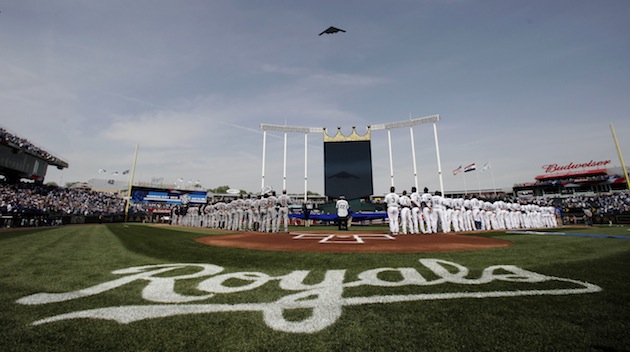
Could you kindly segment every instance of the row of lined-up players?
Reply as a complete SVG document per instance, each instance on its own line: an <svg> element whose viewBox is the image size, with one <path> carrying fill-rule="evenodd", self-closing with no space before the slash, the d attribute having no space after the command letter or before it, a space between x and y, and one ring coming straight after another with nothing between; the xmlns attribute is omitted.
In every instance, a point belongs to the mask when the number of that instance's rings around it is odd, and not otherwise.
<svg viewBox="0 0 630 352"><path fill-rule="evenodd" d="M421 195L414 186L410 195L404 190L400 196L395 191L395 187L391 186L389 194L384 197L387 208L390 232L395 235L400 234L424 234L482 230L505 230L539 228L558 227L555 207L549 206L541 206L534 204L523 204L501 201L490 202L476 199L448 198L441 196L440 191L430 195L426 187Z"/></svg>
<svg viewBox="0 0 630 352"><path fill-rule="evenodd" d="M282 226L288 234L289 212L289 206L293 202L287 194L285 190L277 197L275 191L253 198L241 198L226 202L219 202L199 207L188 207L185 212L180 208L174 208L171 221L173 225L214 228L239 231L251 231L279 233Z"/></svg>

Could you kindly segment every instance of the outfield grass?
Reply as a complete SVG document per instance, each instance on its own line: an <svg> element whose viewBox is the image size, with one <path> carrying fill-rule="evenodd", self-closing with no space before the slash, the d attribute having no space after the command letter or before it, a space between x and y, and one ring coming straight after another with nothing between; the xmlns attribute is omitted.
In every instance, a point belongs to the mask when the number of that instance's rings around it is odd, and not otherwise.
<svg viewBox="0 0 630 352"><path fill-rule="evenodd" d="M514 242L512 246L485 250L438 253L390 253L348 254L262 251L213 247L197 243L194 238L223 232L210 230L147 226L136 224L92 225L0 232L0 350L5 351L299 351L617 351L630 350L630 274L630 240L624 239L494 233L482 234ZM172 303L173 296L167 296L169 277L199 274L200 268L187 267L152 276L154 281L136 280L98 294L48 304L25 304L23 298L38 293L63 293L85 289L130 275L111 273L117 270L139 266L178 263L214 264L224 269L204 277L176 280L172 291L185 299L193 297L196 301ZM403 270L382 270L377 276L382 285L358 285L343 288L341 294L344 304L341 308L323 298L339 294L332 284L311 290L294 308L285 310L282 319L269 323L257 309L302 291L287 291L283 284L298 284L288 279L298 271L306 271L302 285L314 285L340 274L346 285L381 268L412 268L428 283L402 286ZM439 282L440 274L420 260L437 259L454 263L469 270L466 279L479 279L486 268L496 265L511 265L548 279L531 282L516 282L496 279L487 283ZM73 312L120 306L126 318L137 316L128 306L157 306L150 313L163 312L162 308L191 307L189 314L152 318L125 323L95 318L70 319L34 325L43 319ZM585 229L562 229L568 233L588 233L630 237L628 227L597 227ZM303 322L313 317L313 309L298 305L318 297L317 312L328 325L316 328ZM599 292L572 294L582 285L548 277L574 280L601 287ZM241 307L240 311L199 313L199 307L230 309ZM496 276L511 274L504 266L493 271ZM317 331L287 332L296 326ZM557 292L552 294L523 295L523 292ZM239 291L230 293L215 291L218 284L226 290ZM499 292L498 297L482 297L489 292ZM230 279L217 280L223 274L232 274ZM443 264L453 275L457 268ZM149 301L142 296L146 295L163 302ZM394 296L399 301L387 303Z"/></svg>

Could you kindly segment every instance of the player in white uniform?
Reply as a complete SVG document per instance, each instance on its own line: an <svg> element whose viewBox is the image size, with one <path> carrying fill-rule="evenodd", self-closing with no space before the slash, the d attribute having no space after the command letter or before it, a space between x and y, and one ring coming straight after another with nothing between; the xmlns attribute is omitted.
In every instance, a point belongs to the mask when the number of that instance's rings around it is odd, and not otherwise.
<svg viewBox="0 0 630 352"><path fill-rule="evenodd" d="M424 222L422 218L422 212L421 206L422 202L420 194L417 191L417 187L412 187L412 192L410 196L411 201L412 205L412 214L413 234L417 234L421 232L426 233Z"/></svg>
<svg viewBox="0 0 630 352"><path fill-rule="evenodd" d="M424 187L424 192L421 196L421 201L422 213L425 224L426 233L429 234L433 232L431 219L432 217L432 195L429 193L428 188Z"/></svg>
<svg viewBox="0 0 630 352"><path fill-rule="evenodd" d="M438 232L438 228L441 228L442 232L446 233L450 230L446 226L446 216L445 211L446 211L444 203L444 198L442 197L440 192L436 192L432 197L433 208L432 211L432 231L436 233Z"/></svg>
<svg viewBox="0 0 630 352"><path fill-rule="evenodd" d="M451 198L449 203L450 211L449 209L450 215L450 221L451 227L454 232L460 232L460 221L461 207L459 203L459 198Z"/></svg>
<svg viewBox="0 0 630 352"><path fill-rule="evenodd" d="M348 223L349 209L350 207L348 202L343 195L340 195L339 199L337 200L336 205L338 221L338 226L339 230L348 230Z"/></svg>
<svg viewBox="0 0 630 352"><path fill-rule="evenodd" d="M291 198L287 195L287 191L283 190L281 195L277 198L277 202L279 206L278 215L278 223L277 227L279 231L280 223L284 223L284 232L288 234L288 228L289 216L288 218L289 205L292 204Z"/></svg>
<svg viewBox="0 0 630 352"><path fill-rule="evenodd" d="M465 213L464 222L464 230L467 231L471 231L476 228L475 227L474 218L473 219L472 201L469 199L465 199L464 202Z"/></svg>
<svg viewBox="0 0 630 352"><path fill-rule="evenodd" d="M470 201L470 205L472 210L472 217L474 224L474 230L481 230L482 228L482 224L481 205L481 201L476 198L472 198Z"/></svg>
<svg viewBox="0 0 630 352"><path fill-rule="evenodd" d="M407 194L406 190L403 190L402 194L399 198L399 202L401 210L400 209L400 214L402 230L402 234L406 234L411 233L413 234L412 222L411 213L411 200Z"/></svg>
<svg viewBox="0 0 630 352"><path fill-rule="evenodd" d="M399 212L399 196L395 192L395 188L393 185L390 189L390 193L385 196L384 200L387 205L387 211L389 222L390 234L397 235L399 231L399 218L398 220Z"/></svg>

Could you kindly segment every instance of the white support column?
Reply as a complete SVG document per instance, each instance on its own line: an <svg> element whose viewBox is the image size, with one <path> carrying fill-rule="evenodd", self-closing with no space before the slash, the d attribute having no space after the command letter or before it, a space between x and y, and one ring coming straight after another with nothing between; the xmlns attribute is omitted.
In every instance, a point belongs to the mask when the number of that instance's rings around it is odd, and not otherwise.
<svg viewBox="0 0 630 352"><path fill-rule="evenodd" d="M417 167L415 151L414 135L412 126L410 126L411 145L412 151L413 168L414 176L414 184L416 188L417 190L418 188L418 182Z"/></svg>
<svg viewBox="0 0 630 352"><path fill-rule="evenodd" d="M287 158L287 133L285 130L284 135L284 148L283 167L283 183L282 190L286 190L286 178Z"/></svg>
<svg viewBox="0 0 630 352"><path fill-rule="evenodd" d="M437 126L436 122L433 122L434 134L435 143L436 147L437 160L438 168L438 172L440 187L440 191L443 196L444 194L444 190L443 177L442 173L440 155L438 137L437 130Z"/></svg>
<svg viewBox="0 0 630 352"><path fill-rule="evenodd" d="M305 198L306 200L307 180L307 167L308 163L307 156L307 137L308 133L316 133L323 134L325 129L318 127L288 126L286 125L261 124L260 128L264 131L263 136L263 168L262 185L261 190L265 185L264 181L265 163L266 130L275 131L284 132L284 153L283 176L283 189L286 189L286 180L287 158L287 133L305 133Z"/></svg>
<svg viewBox="0 0 630 352"><path fill-rule="evenodd" d="M389 156L390 166L390 172L391 186L394 186L394 181L393 162L392 155L391 136L390 129L387 129L388 137Z"/></svg>
<svg viewBox="0 0 630 352"><path fill-rule="evenodd" d="M265 159L266 143L266 139L267 133L265 129L263 132L263 139L262 158L262 174L261 187L261 191L265 186Z"/></svg>
<svg viewBox="0 0 630 352"><path fill-rule="evenodd" d="M432 122L434 123L435 136L436 140L436 147L438 146L437 141L437 137L436 122L440 120L440 116L438 115L429 116L420 118L411 118L408 120L393 122L382 124L371 125L371 131L387 130L388 134L390 165L390 169L391 185L394 186L393 171L393 165L390 130L393 128L410 127L421 124ZM414 163L414 175L416 187L418 189L417 173L417 169L415 157L415 149L413 135L413 129L410 130L412 141L412 147ZM440 182L440 187L443 194L443 184L441 172L441 168L439 154L439 150L437 151L438 157L438 170Z"/></svg>
<svg viewBox="0 0 630 352"><path fill-rule="evenodd" d="M308 172L307 174L308 168L308 154L307 150L308 140L308 133L305 133L304 138L304 149L305 147L304 156L305 163L304 170L304 202L308 201L307 200L308 182Z"/></svg>

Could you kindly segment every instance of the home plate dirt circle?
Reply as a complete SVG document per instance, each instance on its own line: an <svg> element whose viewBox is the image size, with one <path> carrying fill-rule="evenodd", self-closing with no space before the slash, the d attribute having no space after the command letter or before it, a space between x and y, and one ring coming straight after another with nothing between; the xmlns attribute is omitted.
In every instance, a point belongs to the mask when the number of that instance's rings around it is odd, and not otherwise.
<svg viewBox="0 0 630 352"><path fill-rule="evenodd" d="M287 234L275 234L250 232L201 237L195 240L206 245L225 247L232 247L248 249L279 251L322 252L345 253L365 253L384 252L388 253L415 252L439 252L483 249L505 247L511 245L511 241L476 236L467 234L399 235L394 237L384 233L368 232L339 232L333 231L319 232L300 231Z"/></svg>

